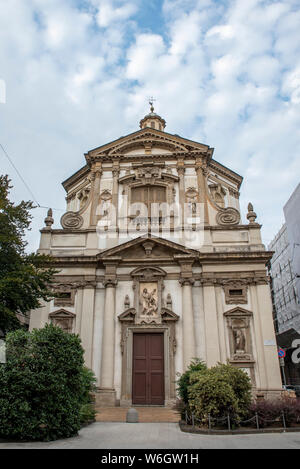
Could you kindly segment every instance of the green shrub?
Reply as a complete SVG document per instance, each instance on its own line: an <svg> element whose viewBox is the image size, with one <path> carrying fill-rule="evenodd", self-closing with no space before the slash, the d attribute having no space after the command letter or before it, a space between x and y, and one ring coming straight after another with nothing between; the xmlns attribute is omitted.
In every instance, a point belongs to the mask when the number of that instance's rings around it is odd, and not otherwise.
<svg viewBox="0 0 300 469"><path fill-rule="evenodd" d="M187 370L180 377L177 382L178 387L177 388L178 393L184 404L187 405L188 403L188 387L190 384L190 375L196 371L201 372L207 369L207 368L204 362L197 358L195 358L190 364Z"/></svg>
<svg viewBox="0 0 300 469"><path fill-rule="evenodd" d="M81 426L84 425L88 424L94 421L95 421L95 416L96 414L94 405L92 403L89 403L81 405L80 412L80 422Z"/></svg>
<svg viewBox="0 0 300 469"><path fill-rule="evenodd" d="M241 370L230 365L224 365L220 364L209 369L198 372L191 373L190 378L190 384L188 387L189 406L191 411L194 412L195 417L205 423L208 419L208 413L213 418L223 418L229 412L231 416L238 420L243 417L247 413L251 400L251 383L249 378L246 373Z"/></svg>
<svg viewBox="0 0 300 469"><path fill-rule="evenodd" d="M59 327L47 325L42 329L35 329L31 333L20 330L7 334L7 361L0 369L0 437L27 440L52 440L76 435L81 425L81 407L88 403L88 394L94 380L91 373L84 368L83 351L78 335L64 333Z"/></svg>
<svg viewBox="0 0 300 469"><path fill-rule="evenodd" d="M238 401L239 416L242 417L246 416L252 401L252 397L251 390L252 388L251 381L248 375L241 369L228 364L218 364L214 369L227 379L227 381L232 387L236 397Z"/></svg>

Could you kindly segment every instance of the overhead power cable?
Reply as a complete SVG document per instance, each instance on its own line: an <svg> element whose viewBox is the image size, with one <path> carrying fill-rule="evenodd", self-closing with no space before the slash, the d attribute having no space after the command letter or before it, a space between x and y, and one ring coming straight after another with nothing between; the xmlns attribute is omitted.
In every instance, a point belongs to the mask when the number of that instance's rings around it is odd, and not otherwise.
<svg viewBox="0 0 300 469"><path fill-rule="evenodd" d="M48 209L51 207L41 206L37 201L37 200L32 191L22 176L13 162L11 157L9 156L7 152L4 148L2 144L0 142L0 146L4 154L7 158L14 169L23 183L26 188L30 194L33 200L36 203L37 207L35 208L41 208ZM62 209L55 209L55 208L52 210L65 211Z"/></svg>

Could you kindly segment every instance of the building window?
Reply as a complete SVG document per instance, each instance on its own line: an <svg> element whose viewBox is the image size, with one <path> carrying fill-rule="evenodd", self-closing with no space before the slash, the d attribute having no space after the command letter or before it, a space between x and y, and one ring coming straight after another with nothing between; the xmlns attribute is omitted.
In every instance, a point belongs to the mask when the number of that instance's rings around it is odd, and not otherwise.
<svg viewBox="0 0 300 469"><path fill-rule="evenodd" d="M54 294L56 295L54 301L54 306L73 306L74 304L75 294L75 290L64 291L62 290L60 291L58 291Z"/></svg>
<svg viewBox="0 0 300 469"><path fill-rule="evenodd" d="M247 285L240 284L239 282L232 282L230 285L230 281L228 285L224 285L225 299L225 303L228 304L247 304L248 301L247 296Z"/></svg>
<svg viewBox="0 0 300 469"><path fill-rule="evenodd" d="M161 186L157 186L151 185L153 186L148 186L136 187L131 189L131 203L142 203L147 207L148 213L149 217L151 213L151 203L161 203L166 202L166 188Z"/></svg>
<svg viewBox="0 0 300 469"><path fill-rule="evenodd" d="M242 296L243 294L243 290L241 289L230 289L229 292L229 296Z"/></svg>

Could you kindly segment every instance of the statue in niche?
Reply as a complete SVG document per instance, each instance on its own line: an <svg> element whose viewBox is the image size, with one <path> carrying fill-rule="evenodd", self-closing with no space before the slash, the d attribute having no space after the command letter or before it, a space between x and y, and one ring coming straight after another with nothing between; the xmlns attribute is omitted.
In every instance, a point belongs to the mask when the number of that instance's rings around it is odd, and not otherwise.
<svg viewBox="0 0 300 469"><path fill-rule="evenodd" d="M246 351L246 339L244 331L240 328L236 329L233 329L234 345L234 353L245 353Z"/></svg>
<svg viewBox="0 0 300 469"><path fill-rule="evenodd" d="M142 308L141 311L141 315L148 316L153 316L157 314L158 303L157 302L157 289L155 288L151 291L149 287L144 285L142 290L141 292L141 296L140 300Z"/></svg>

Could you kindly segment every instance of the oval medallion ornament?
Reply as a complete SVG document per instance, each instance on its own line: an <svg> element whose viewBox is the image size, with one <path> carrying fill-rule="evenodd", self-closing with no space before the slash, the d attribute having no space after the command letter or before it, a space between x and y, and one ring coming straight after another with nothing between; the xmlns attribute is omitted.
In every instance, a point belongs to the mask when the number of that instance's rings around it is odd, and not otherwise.
<svg viewBox="0 0 300 469"><path fill-rule="evenodd" d="M63 228L66 229L79 229L82 227L83 223L83 219L79 214L75 212L71 211L67 212L62 216L60 221Z"/></svg>
<svg viewBox="0 0 300 469"><path fill-rule="evenodd" d="M240 214L238 210L234 208L230 207L225 209L224 209L217 214L216 219L217 224L222 225L234 225L239 224L240 220Z"/></svg>

